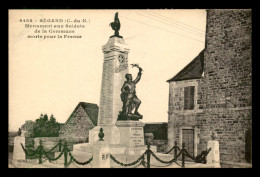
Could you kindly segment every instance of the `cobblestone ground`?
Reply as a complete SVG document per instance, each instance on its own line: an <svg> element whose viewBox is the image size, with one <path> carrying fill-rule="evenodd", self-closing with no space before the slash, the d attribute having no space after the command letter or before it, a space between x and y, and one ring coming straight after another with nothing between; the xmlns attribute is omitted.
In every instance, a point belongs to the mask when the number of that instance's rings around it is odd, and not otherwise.
<svg viewBox="0 0 260 177"><path fill-rule="evenodd" d="M64 168L64 164L61 162L58 163L45 161L43 164L38 164L38 161L33 162L33 161L29 162L22 162L18 164L12 164L10 161L9 166L9 168ZM221 164L221 168L252 168L252 164L244 163L239 163L235 164ZM190 162L186 162L185 164L185 168L212 168L212 167L205 164L196 163ZM160 163L154 163L156 164L151 164L151 168L181 168L180 166L175 163L172 164L167 166L167 165ZM77 165L76 163L72 163L68 168L91 168L91 165L87 165L81 166L83 165ZM145 168L141 165L136 165L133 167L138 168ZM132 167L123 167L117 166L113 168L134 168ZM181 161L178 161L179 164L181 164Z"/></svg>
<svg viewBox="0 0 260 177"><path fill-rule="evenodd" d="M62 163L57 163L45 161L43 164L38 164L38 162L37 161L33 162L32 161L30 162L19 162L19 164L9 164L9 168L64 168L64 164ZM157 164L151 164L151 168L181 168L180 166L175 163L172 164L167 166L167 165L159 163L155 163ZM195 163L191 162L186 162L185 167L186 168L212 168L204 164ZM83 165L85 166L74 164L76 163L72 163L68 168L91 168L91 165ZM121 167L119 166L113 168L133 168L133 167L138 168L144 168L144 166L140 165L135 165L132 167ZM177 163L181 164L181 160Z"/></svg>

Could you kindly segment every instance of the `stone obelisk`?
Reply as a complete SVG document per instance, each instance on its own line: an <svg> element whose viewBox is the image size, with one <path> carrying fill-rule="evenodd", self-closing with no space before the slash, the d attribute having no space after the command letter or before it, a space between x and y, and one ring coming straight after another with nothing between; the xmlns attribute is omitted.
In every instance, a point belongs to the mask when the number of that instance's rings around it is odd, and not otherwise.
<svg viewBox="0 0 260 177"><path fill-rule="evenodd" d="M115 125L118 117L119 111L123 110L122 109L122 102L120 96L122 86L125 80L125 74L128 73L128 54L130 50L128 48L124 41L123 37L119 35L120 23L116 13L115 21L110 24L115 31L115 35L111 36L106 45L102 46L102 50L104 54L103 69L101 90L100 95L100 99L98 121L98 125L94 129L90 130L89 135L89 143L98 141L98 134L101 127L103 128L105 136L103 140L111 144L120 144L120 133L118 129Z"/></svg>

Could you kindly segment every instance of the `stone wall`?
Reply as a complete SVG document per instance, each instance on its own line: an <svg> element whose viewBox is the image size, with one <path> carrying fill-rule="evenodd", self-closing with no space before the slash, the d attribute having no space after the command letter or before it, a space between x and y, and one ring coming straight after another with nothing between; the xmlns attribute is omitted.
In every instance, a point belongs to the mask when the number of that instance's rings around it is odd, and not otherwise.
<svg viewBox="0 0 260 177"><path fill-rule="evenodd" d="M157 147L157 152L159 152L163 153L167 151L167 140L153 140L151 143L151 145L153 145Z"/></svg>
<svg viewBox="0 0 260 177"><path fill-rule="evenodd" d="M58 144L59 140L59 137L41 137L39 138L34 138L34 148L36 149L39 145L40 139L42 142L42 144L45 150L50 150L52 148L57 144ZM58 147L54 149L54 152L58 152Z"/></svg>
<svg viewBox="0 0 260 177"><path fill-rule="evenodd" d="M209 128L215 130L219 135L221 161L235 161L239 162L245 160L245 132L251 127L252 113L252 61L251 54L252 50L251 41L252 26L251 15L251 10L209 10L207 20L206 48L204 56L204 66L205 78L203 78L199 88L199 101L203 104L204 112L201 119L196 120L200 123L202 119L205 123L204 130L201 131L201 144L205 143L208 136Z"/></svg>
<svg viewBox="0 0 260 177"><path fill-rule="evenodd" d="M249 107L243 107L245 108L227 109L220 109L214 110L210 109L206 109L203 113L197 114L196 119L196 124L195 126L199 128L200 132L199 136L200 138L200 142L198 145L198 151L206 149L206 145L208 140L210 140L210 136L213 131L217 132L218 136L218 140L220 145L220 158L221 162L245 162L245 145L246 131L251 127L252 123L252 118L251 113L252 109Z"/></svg>
<svg viewBox="0 0 260 177"><path fill-rule="evenodd" d="M205 77L201 85L200 96L200 100L204 108L211 108L242 107L251 106L252 100L251 93L252 95L252 63L251 54L252 50L251 43L251 34L252 30L251 23L251 10L208 10L206 42L206 50L204 56L204 67Z"/></svg>
<svg viewBox="0 0 260 177"><path fill-rule="evenodd" d="M187 84L187 82L194 82L194 80L173 82L170 82L169 105L169 117L168 140L169 144L168 149L173 146L174 141L181 142L180 127L190 127L196 129L196 142L198 154L202 151L206 149L207 143L210 138L211 132L216 131L218 134L218 139L220 143L220 159L222 163L227 161L240 162L245 162L246 131L251 128L252 122L252 84L251 37L251 10L208 10L207 21L206 48L204 56L204 77L197 81L198 85L197 90L197 97L195 109L188 112L182 109L183 90L178 86Z"/></svg>
<svg viewBox="0 0 260 177"><path fill-rule="evenodd" d="M217 109L219 110L206 109L202 112L198 113L184 114L186 115L177 113L170 116L171 122L172 131L170 133L173 135L167 140L171 142L171 146L168 147L169 150L173 145L173 141L177 141L178 145L181 146L180 133L180 127L190 127L196 130L195 134L197 141L194 142L197 143L197 155L199 153L207 148L207 143L211 138L211 132L215 131L218 135L218 139L220 144L220 156L221 162L228 161L241 162L245 161L245 137L246 131L252 126L251 108L246 107L243 109L236 108L234 109Z"/></svg>

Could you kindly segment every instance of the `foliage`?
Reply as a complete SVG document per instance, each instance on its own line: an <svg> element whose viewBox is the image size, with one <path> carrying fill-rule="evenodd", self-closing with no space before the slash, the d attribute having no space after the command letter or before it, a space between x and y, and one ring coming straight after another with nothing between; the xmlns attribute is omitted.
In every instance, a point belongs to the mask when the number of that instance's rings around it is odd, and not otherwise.
<svg viewBox="0 0 260 177"><path fill-rule="evenodd" d="M47 114L43 115L42 113L41 115L37 120L36 118L35 124L30 135L30 137L57 137L59 136L60 124L58 123L53 115L50 116L50 119L49 119Z"/></svg>

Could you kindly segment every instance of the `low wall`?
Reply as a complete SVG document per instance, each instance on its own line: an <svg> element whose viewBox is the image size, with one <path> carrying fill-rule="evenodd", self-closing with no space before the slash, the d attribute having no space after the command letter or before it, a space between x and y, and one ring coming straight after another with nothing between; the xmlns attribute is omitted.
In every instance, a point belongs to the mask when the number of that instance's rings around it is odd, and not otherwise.
<svg viewBox="0 0 260 177"><path fill-rule="evenodd" d="M27 138L26 136L25 141L25 147L32 147L33 149L34 145L34 138Z"/></svg>
<svg viewBox="0 0 260 177"><path fill-rule="evenodd" d="M54 147L54 146L58 144L59 140L59 137L40 137L38 138L34 138L34 148L36 149L39 145L40 140L42 140L42 144L45 150L49 150ZM59 148L58 150L58 147L54 149L53 152L58 152Z"/></svg>
<svg viewBox="0 0 260 177"><path fill-rule="evenodd" d="M167 142L167 140L153 140L152 142L152 146L153 145L157 146L157 152L166 152L167 150L167 145L168 147Z"/></svg>

